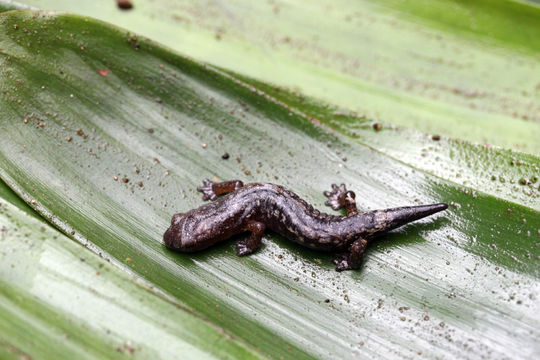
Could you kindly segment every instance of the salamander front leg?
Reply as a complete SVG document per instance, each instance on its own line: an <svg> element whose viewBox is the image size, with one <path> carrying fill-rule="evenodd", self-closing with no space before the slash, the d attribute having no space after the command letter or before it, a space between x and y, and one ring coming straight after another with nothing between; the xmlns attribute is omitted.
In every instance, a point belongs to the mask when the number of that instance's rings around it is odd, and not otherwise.
<svg viewBox="0 0 540 360"><path fill-rule="evenodd" d="M362 262L363 254L367 245L367 240L363 239L358 239L350 245L349 249L347 253L339 254L332 262L337 265L335 270L339 272L346 270L359 269Z"/></svg>
<svg viewBox="0 0 540 360"><path fill-rule="evenodd" d="M344 207L346 208L348 216L358 213L358 211L355 200L355 192L346 190L345 184L341 184L339 187L335 184L332 184L332 191L325 191L324 194L329 199L324 204L331 207L335 210L338 210Z"/></svg>
<svg viewBox="0 0 540 360"><path fill-rule="evenodd" d="M251 234L249 238L245 240L238 241L236 248L238 256L243 256L248 255L252 253L257 250L261 243L262 237L265 229L265 225L260 222L250 222L247 226L247 230L251 232Z"/></svg>
<svg viewBox="0 0 540 360"><path fill-rule="evenodd" d="M203 179L203 186L199 186L196 190L203 193L203 200L215 200L220 195L235 191L243 187L243 182L239 180L234 180L216 183L208 179Z"/></svg>

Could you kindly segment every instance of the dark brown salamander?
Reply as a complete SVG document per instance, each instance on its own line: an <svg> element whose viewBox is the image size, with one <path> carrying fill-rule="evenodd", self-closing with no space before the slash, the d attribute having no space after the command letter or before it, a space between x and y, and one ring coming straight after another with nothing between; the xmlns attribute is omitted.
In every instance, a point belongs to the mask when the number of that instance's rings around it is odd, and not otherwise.
<svg viewBox="0 0 540 360"><path fill-rule="evenodd" d="M446 209L448 205L444 203L420 206L404 207L358 213L354 192L347 191L344 184L340 186L332 185L332 191L323 192L329 199L326 204L336 210L345 207L347 211L347 216L340 216L321 213L295 194L278 185L266 183L251 183L245 185L239 180L216 183L206 179L198 191L203 192L203 200L216 200L191 211L175 214L172 219L171 225L164 235L165 245L170 249L185 252L192 252L204 249L242 232L251 232L250 237L237 242L237 256L252 254L260 245L263 233L267 229L274 231L304 246L317 250L337 252L338 256L333 261L337 271L360 268L362 257L369 240L390 230L416 220Z"/></svg>

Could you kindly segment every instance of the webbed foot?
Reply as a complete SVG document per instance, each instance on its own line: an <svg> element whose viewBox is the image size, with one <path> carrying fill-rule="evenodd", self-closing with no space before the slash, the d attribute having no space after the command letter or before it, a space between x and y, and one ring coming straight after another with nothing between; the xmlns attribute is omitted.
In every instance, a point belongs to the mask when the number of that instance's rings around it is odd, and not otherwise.
<svg viewBox="0 0 540 360"><path fill-rule="evenodd" d="M336 266L336 271L340 272L346 270L352 269L352 268L349 263L349 255L345 253L343 254L338 254L338 256L332 261Z"/></svg>
<svg viewBox="0 0 540 360"><path fill-rule="evenodd" d="M203 179L203 186L198 187L196 190L203 193L203 200L215 200L218 196L232 192L237 190L243 187L243 182L239 180L233 180L221 182L214 182L208 179Z"/></svg>
<svg viewBox="0 0 540 360"><path fill-rule="evenodd" d="M249 222L245 230L252 232L249 238L239 241L236 246L237 256L243 256L248 255L254 252L259 248L265 228L264 222Z"/></svg>
<svg viewBox="0 0 540 360"><path fill-rule="evenodd" d="M341 184L339 187L335 184L332 184L332 191L325 191L323 194L329 199L324 204L331 207L335 210L338 210L344 207L347 209L347 214L349 215L356 214L358 211L356 206L355 197L355 192L347 190L345 184Z"/></svg>
<svg viewBox="0 0 540 360"><path fill-rule="evenodd" d="M367 240L361 238L354 241L349 248L348 251L349 252L337 254L335 260L334 258L332 262L336 265L336 271L340 272L346 270L359 269L361 265L363 258L363 254L368 243Z"/></svg>
<svg viewBox="0 0 540 360"><path fill-rule="evenodd" d="M214 190L212 186L216 183L208 179L204 179L203 181L203 185L198 187L197 186L197 191L203 193L203 200L207 201L208 200L215 200L218 196Z"/></svg>
<svg viewBox="0 0 540 360"><path fill-rule="evenodd" d="M247 238L246 240L242 240L237 243L236 246L236 250L237 256L241 257L244 256L251 254L256 250L256 248L254 249L250 248L247 243L248 243Z"/></svg>
<svg viewBox="0 0 540 360"><path fill-rule="evenodd" d="M354 261L349 254L340 254L335 258L334 258L332 262L336 265L336 271L340 272L342 271L359 269L361 264L361 261Z"/></svg>
<svg viewBox="0 0 540 360"><path fill-rule="evenodd" d="M335 210L340 210L344 205L342 198L343 199L347 190L344 183L339 186L339 188L336 184L332 184L332 190L330 191L324 191L323 194L329 199L324 204L331 207Z"/></svg>
<svg viewBox="0 0 540 360"><path fill-rule="evenodd" d="M337 254L335 258L332 261L333 264L337 265L341 263L342 262L347 260L347 253L340 253L342 254Z"/></svg>

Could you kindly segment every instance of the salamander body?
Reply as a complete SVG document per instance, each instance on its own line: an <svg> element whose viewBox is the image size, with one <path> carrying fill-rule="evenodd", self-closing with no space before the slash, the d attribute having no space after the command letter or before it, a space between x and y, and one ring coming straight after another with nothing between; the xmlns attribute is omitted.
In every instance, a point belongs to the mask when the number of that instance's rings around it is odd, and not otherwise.
<svg viewBox="0 0 540 360"><path fill-rule="evenodd" d="M333 190L324 193L330 199L325 203L336 210L343 207L347 209L347 216L332 215L320 212L292 192L279 185L267 183L253 183L244 185L241 181L236 180L218 183L205 180L203 185L197 189L203 193L203 199L212 201L188 212L175 214L170 226L164 235L164 242L169 249L185 252L199 251L240 233L251 232L250 237L237 243L237 256L249 255L259 247L263 233L267 229L278 233L297 243L313 249L339 253L334 262L338 271L360 268L363 253L370 239L410 222L446 209L448 205L443 203L428 205L379 210L358 213L356 206L354 192L346 190L345 185L338 186L332 185Z"/></svg>

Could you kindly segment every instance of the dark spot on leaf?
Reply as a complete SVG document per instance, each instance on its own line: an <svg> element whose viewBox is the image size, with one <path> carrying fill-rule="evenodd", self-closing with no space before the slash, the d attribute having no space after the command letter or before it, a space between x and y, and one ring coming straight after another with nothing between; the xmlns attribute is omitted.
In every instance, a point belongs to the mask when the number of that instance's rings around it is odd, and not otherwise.
<svg viewBox="0 0 540 360"><path fill-rule="evenodd" d="M123 10L128 10L133 8L133 4L128 0L117 0L117 4L118 8L119 8Z"/></svg>

